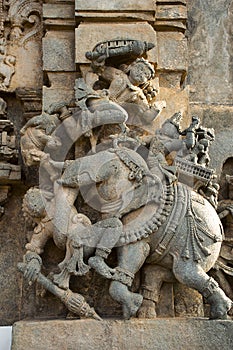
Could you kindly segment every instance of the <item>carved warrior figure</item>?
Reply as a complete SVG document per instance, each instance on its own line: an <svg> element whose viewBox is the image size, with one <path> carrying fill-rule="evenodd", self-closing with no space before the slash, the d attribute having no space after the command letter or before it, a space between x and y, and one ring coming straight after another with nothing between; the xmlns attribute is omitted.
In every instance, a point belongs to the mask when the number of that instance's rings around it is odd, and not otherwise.
<svg viewBox="0 0 233 350"><path fill-rule="evenodd" d="M138 57L135 50L132 63L127 62L128 71L113 67L113 59L121 59L128 54L128 42L116 51L114 47L108 53L104 47L88 54L100 76L108 73L112 76L104 81L110 83L105 94L104 89L96 90L84 80L79 80L76 91L77 105L81 107L79 111L56 115L56 108L29 121L23 129L23 138L21 142L25 160L29 165L38 162L49 172L51 167L60 169L59 178L54 181L52 191L31 189L26 193L23 206L24 215L36 225L31 240L26 247L27 251L24 257L24 263L18 266L28 280L36 280L62 300L70 310L83 317L92 317L99 319L97 314L89 306L81 295L70 290L70 275L85 275L91 267L104 277L111 281L109 292L113 299L119 302L123 308L123 316L127 319L137 314L142 317L148 316L152 317L156 316L154 310L158 297L165 268L171 278L199 291L210 305L210 318L226 318L232 303L214 279L209 277L206 272L215 264L220 251L222 240L222 225L214 208L206 198L178 180L177 174L185 170L187 176L194 176L203 186L209 189L208 184L214 180L212 170L208 169L208 161L202 161L202 154L207 160L208 144L202 141L209 138L208 130L201 127L198 120L193 118L190 127L183 132L180 129L181 113L176 113L162 125L161 129L157 131L148 148L148 157L142 158L139 151L140 141L129 137L126 130L115 137L96 153L69 161L59 162L53 156L46 144L50 138L59 137L63 148L65 141L59 129L62 125L72 144L83 134L91 132L96 126L104 124L122 124L126 122L127 116L124 103L128 96L136 96L135 105L145 104L142 115L146 115L151 108L143 91L144 86L152 76L153 71L150 64L140 57L146 45L136 44L142 49ZM41 273L42 260L40 256L47 241L51 236L56 245L66 251L65 260L59 264L60 272L50 280ZM159 269L158 278L151 280L145 271L141 294L130 291L134 276L142 267L148 272L148 266L154 270L153 277ZM93 224L89 218L78 211L75 204L78 194L82 196L86 204L98 211L102 218ZM108 267L107 258L113 248L117 250L117 266L113 268ZM177 156L174 164L168 165L166 158L172 151L177 151ZM117 97L113 98L117 86L121 88ZM183 167L188 164L189 174ZM190 159L192 152L197 156ZM43 142L38 145L41 136Z"/></svg>
<svg viewBox="0 0 233 350"><path fill-rule="evenodd" d="M15 68L16 60L15 56L9 55L6 52L6 48L7 44L5 38L0 38L0 74L1 80L0 85L0 89L5 90L10 86L11 79L13 75L15 72Z"/></svg>
<svg viewBox="0 0 233 350"><path fill-rule="evenodd" d="M92 61L92 71L97 74L100 79L94 83L98 86L104 83L106 87L104 90L110 100L116 102L125 108L130 114L129 105L133 104L138 106L140 113L141 123L149 124L154 120L165 106L165 101L159 101L155 102L155 98L158 92L156 88L153 85L152 81L155 76L155 71L153 66L147 60L140 56L142 55L143 51L147 51L153 48L153 44L139 41L120 41L116 40L115 42L110 41L105 43L99 43L93 51L86 54L87 58ZM115 57L121 57L121 62L126 62L119 65L119 60L118 62L117 69L114 60ZM122 61L122 55L124 59L125 53L131 53L126 59ZM97 50L99 46L101 49Z"/></svg>

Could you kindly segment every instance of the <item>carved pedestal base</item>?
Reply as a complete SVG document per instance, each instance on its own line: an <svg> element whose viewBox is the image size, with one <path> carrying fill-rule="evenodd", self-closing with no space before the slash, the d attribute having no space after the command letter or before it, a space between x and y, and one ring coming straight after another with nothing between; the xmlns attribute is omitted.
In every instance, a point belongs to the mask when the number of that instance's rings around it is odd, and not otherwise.
<svg viewBox="0 0 233 350"><path fill-rule="evenodd" d="M62 320L40 321L25 321L17 322L13 328L13 341L12 350L49 350L51 349L88 350L92 349L97 350L121 349L136 350L159 350L163 349L170 350L183 349L181 350L196 349L221 349L228 350L232 349L233 337L233 321L210 321L206 319L185 319L178 318L174 319L138 320L124 321L119 320L113 321L72 320L68 321Z"/></svg>

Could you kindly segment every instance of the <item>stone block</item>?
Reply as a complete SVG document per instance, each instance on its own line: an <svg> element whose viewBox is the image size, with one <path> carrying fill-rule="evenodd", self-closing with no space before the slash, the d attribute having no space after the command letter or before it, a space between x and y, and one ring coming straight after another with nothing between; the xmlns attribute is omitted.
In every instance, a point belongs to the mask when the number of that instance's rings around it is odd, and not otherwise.
<svg viewBox="0 0 233 350"><path fill-rule="evenodd" d="M81 24L76 30L75 48L76 52L76 63L90 63L90 61L85 57L85 53L93 49L97 43L107 40L125 38L151 42L155 44L155 48L154 48L148 52L148 57L149 61L153 62L157 62L157 52L156 37L156 33L152 27L148 23L137 22L133 23L97 23L85 23Z"/></svg>
<svg viewBox="0 0 233 350"><path fill-rule="evenodd" d="M97 17L103 19L108 20L112 18L119 20L139 19L146 21L155 21L155 15L156 5L155 1L149 0L135 0L131 1L117 0L110 1L106 0L94 2L90 0L84 1L80 0L76 0L76 18L80 20L83 18L88 18L92 19Z"/></svg>
<svg viewBox="0 0 233 350"><path fill-rule="evenodd" d="M233 95L233 70L232 59L233 55L232 34L233 10L233 4L231 0L212 0L209 5L202 8L201 1L188 1L188 20L190 24L187 33L189 40L189 82L192 87L192 92L190 95L190 101L199 103L201 102L211 104L225 104L232 105Z"/></svg>
<svg viewBox="0 0 233 350"><path fill-rule="evenodd" d="M169 5L165 4L163 5L158 5L156 11L156 19L161 20L185 20L187 17L187 10L186 6L179 4Z"/></svg>
<svg viewBox="0 0 233 350"><path fill-rule="evenodd" d="M74 50L74 33L71 31L65 31L61 32L53 31L49 31L43 39L43 70L48 71L75 71Z"/></svg>
<svg viewBox="0 0 233 350"><path fill-rule="evenodd" d="M76 0L75 3L75 9L78 11L121 11L119 12L126 11L146 11L150 10L155 9L155 1L151 0L110 0L112 1L106 0L97 1L89 0Z"/></svg>
<svg viewBox="0 0 233 350"><path fill-rule="evenodd" d="M38 39L36 40L30 40L26 42L23 46L16 43L13 43L10 47L9 45L8 54L16 57L15 72L12 77L10 86L10 90L13 91L19 88L32 88L36 89L41 88L42 84L42 74L41 69L42 65L41 58L41 43Z"/></svg>
<svg viewBox="0 0 233 350"><path fill-rule="evenodd" d="M48 75L49 87L44 86L43 89L43 110L47 109L51 103L64 101L65 102L70 103L70 101L74 99L74 94L75 74L73 73L51 73L51 72L46 75Z"/></svg>
<svg viewBox="0 0 233 350"><path fill-rule="evenodd" d="M3 216L1 217L0 226L1 233L0 238L1 253L0 254L0 283L1 287L0 310L0 326L12 325L12 323L19 319L19 314L23 315L22 308L24 303L22 303L22 296L25 296L23 288L24 284L21 276L19 276L17 269L17 262L21 260L24 253L25 237L24 228L25 230L25 221L23 217L21 208L22 204L23 195L25 192L25 186L21 186L18 182L17 186L12 184L11 192L7 202L4 206L5 211ZM32 300L28 298L27 301L27 308L31 308L33 310Z"/></svg>
<svg viewBox="0 0 233 350"><path fill-rule="evenodd" d="M68 18L66 19L73 18L74 16L74 6L71 4L64 4L66 3L61 4L57 3L59 4L44 3L46 4L43 4L43 17L46 18L61 18L63 19Z"/></svg>
<svg viewBox="0 0 233 350"><path fill-rule="evenodd" d="M159 350L163 349L170 350L186 350L193 349L197 350L210 349L218 349L231 350L233 339L233 322L229 320L209 321L206 319L176 319L171 319L142 320L136 319L128 321L105 321L79 320L66 321L62 320L40 321L35 322L31 321L24 321L16 323L13 327L13 339L12 350L53 350L55 345L56 349L82 350L88 350L92 349L99 350L119 349L136 350Z"/></svg>
<svg viewBox="0 0 233 350"><path fill-rule="evenodd" d="M188 63L187 51L187 41L182 33L172 32L157 32L158 48L158 64L157 69L160 70L181 71L179 70L186 71Z"/></svg>

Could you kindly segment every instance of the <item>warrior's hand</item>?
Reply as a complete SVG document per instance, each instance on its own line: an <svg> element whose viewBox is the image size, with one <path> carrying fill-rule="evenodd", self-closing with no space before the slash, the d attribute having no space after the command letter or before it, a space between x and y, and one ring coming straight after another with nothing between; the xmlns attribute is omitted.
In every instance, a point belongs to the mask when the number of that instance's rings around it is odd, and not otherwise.
<svg viewBox="0 0 233 350"><path fill-rule="evenodd" d="M39 255L33 252L27 252L24 257L25 262L24 277L30 282L34 282L37 278L41 270L42 261Z"/></svg>

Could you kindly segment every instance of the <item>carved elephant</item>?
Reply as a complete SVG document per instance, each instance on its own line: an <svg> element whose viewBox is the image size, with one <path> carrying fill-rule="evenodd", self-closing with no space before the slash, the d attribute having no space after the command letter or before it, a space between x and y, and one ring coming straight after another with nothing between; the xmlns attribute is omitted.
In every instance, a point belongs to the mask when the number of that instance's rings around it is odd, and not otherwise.
<svg viewBox="0 0 233 350"><path fill-rule="evenodd" d="M137 293L133 293L129 290L136 272L140 270L144 263L155 264L170 269L176 280L200 292L210 305L210 318L226 318L232 302L219 287L216 281L206 274L216 262L220 251L222 240L222 225L215 210L208 201L185 185L176 182L175 176L163 162L162 156L157 158L152 169L149 169L146 163L137 152L124 147L118 147L76 160L65 170L59 184L56 199L54 222L58 234L68 233L70 220L69 213L75 210L74 203L80 190L87 202L91 203L90 198L94 198L98 205L98 210L107 217L113 219L116 227L111 231L111 224L100 225L106 232L93 228L91 236L83 231L81 237L78 231L73 230L73 239L84 245L91 245L97 247L95 256L89 259L89 265L102 275L112 280L110 287L110 295L123 306L124 318L129 318L137 313L143 302L143 296ZM110 269L104 261L114 245L117 250L118 264L115 269ZM110 244L108 239L104 240L102 236L114 238L115 231L115 239ZM65 214L61 214L65 207Z"/></svg>

